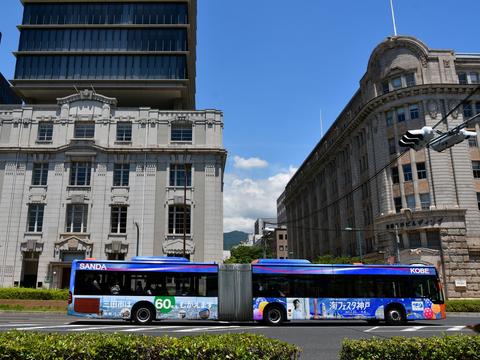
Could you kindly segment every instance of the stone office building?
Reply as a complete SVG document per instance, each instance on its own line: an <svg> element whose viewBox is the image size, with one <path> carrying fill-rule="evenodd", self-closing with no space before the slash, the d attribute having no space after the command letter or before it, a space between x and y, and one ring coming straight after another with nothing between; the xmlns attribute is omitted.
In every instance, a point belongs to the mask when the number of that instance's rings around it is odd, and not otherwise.
<svg viewBox="0 0 480 360"><path fill-rule="evenodd" d="M403 150L398 145L398 141L408 129L418 129L436 124L479 85L480 55L455 53L451 50L431 49L414 37L399 36L386 39L376 47L370 57L366 73L360 81L359 89L287 185L283 202L286 208L288 229L289 249L297 257L310 259L322 254L357 255L383 261L435 265L439 271L449 297L480 297L480 161L479 136L474 137L440 153L430 149L410 150L396 160ZM438 130L445 131L480 112L480 90L439 124ZM478 121L469 126L480 134Z"/></svg>
<svg viewBox="0 0 480 360"><path fill-rule="evenodd" d="M58 105L0 106L0 228L4 229L0 235L0 284L4 286L14 285L64 287L68 285L71 260L84 258L121 259L137 255L182 255L184 238L184 216L186 216L186 253L190 258L199 261L222 261L223 172L226 156L222 143L223 120L221 112L212 110L200 111L163 111L147 107L137 108L118 108L116 100L87 90L58 100Z"/></svg>
<svg viewBox="0 0 480 360"><path fill-rule="evenodd" d="M223 173L227 154L222 144L223 114L215 110L195 110L196 0L118 0L114 1L88 0L22 0L24 9L15 74L14 90L24 101L24 105L0 105L0 228L5 230L0 233L0 286L64 287L68 285L71 261L90 257L102 259L125 259L137 255L182 255L185 247L187 258L198 261L222 261L223 209Z"/></svg>

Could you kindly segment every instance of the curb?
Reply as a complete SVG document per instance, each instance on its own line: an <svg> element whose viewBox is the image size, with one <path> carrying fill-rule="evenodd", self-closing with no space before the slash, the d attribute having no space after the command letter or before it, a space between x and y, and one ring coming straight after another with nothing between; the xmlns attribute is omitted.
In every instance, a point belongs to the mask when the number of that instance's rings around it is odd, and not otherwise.
<svg viewBox="0 0 480 360"><path fill-rule="evenodd" d="M480 312L447 312L447 318L450 317L469 317L473 318L477 317L480 318Z"/></svg>

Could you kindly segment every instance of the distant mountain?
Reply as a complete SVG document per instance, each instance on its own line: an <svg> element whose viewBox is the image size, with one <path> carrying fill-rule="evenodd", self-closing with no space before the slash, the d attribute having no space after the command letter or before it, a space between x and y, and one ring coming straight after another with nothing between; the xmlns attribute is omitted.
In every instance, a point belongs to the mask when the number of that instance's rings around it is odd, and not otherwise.
<svg viewBox="0 0 480 360"><path fill-rule="evenodd" d="M239 244L239 243L248 239L248 233L247 233L240 231L232 231L223 234L223 244L224 242L223 249L226 250L231 250L231 248Z"/></svg>

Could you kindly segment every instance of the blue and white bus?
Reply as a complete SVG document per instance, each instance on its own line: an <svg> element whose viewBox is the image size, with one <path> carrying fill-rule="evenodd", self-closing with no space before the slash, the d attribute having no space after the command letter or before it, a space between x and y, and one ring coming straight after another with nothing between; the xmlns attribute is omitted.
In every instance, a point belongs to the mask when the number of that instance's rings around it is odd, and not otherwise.
<svg viewBox="0 0 480 360"><path fill-rule="evenodd" d="M213 263L195 263L183 258L163 258L137 257L129 261L112 261L74 260L72 264L68 310L69 315L101 319L120 319L131 320L141 324L145 324L157 319L209 319L216 320L218 316L218 265Z"/></svg>
<svg viewBox="0 0 480 360"><path fill-rule="evenodd" d="M429 320L445 318L444 298L439 279L435 268L426 266L350 265L327 265L311 264L306 260L270 260L258 260L252 267L253 303L253 319L275 324L288 320L347 319L362 319L373 323L383 319L390 325L398 325L410 320Z"/></svg>
<svg viewBox="0 0 480 360"><path fill-rule="evenodd" d="M350 265L326 265L312 264L306 260L283 260L261 259L250 265L220 265L213 263L190 262L183 258L137 257L129 261L75 260L72 265L68 311L69 315L92 318L131 320L140 324L147 324L154 320L213 320L262 321L274 326L286 321L333 319L361 319L373 322L384 320L389 324L398 325L410 320L432 320L445 318L444 298L439 279L435 268L426 266Z"/></svg>

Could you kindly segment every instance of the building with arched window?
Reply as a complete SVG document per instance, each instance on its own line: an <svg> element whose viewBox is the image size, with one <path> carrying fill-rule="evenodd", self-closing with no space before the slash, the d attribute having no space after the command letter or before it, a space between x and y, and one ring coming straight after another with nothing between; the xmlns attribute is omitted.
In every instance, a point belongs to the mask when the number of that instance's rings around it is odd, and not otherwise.
<svg viewBox="0 0 480 360"><path fill-rule="evenodd" d="M287 214L289 249L297 258L312 258L321 254L348 255L393 262L433 264L438 267L449 297L480 297L480 153L478 135L442 152L436 152L432 149L410 150L397 159L402 150L397 143L407 130L437 125L438 130L445 131L480 112L480 91L459 107L456 106L479 85L480 54L462 54L449 50L430 49L418 39L406 36L389 37L377 46L371 54L365 74L360 81L359 89L286 186L283 202ZM479 133L479 121L470 126ZM440 121L448 113L447 121Z"/></svg>

